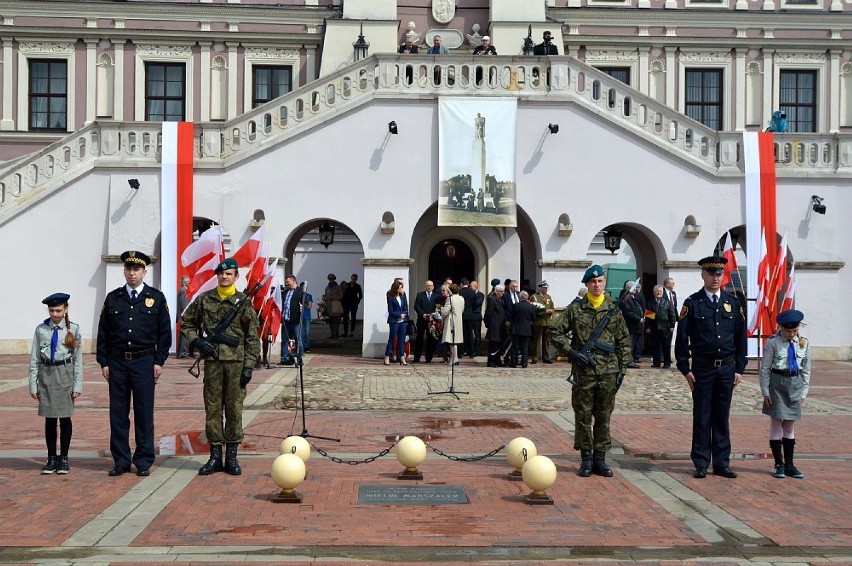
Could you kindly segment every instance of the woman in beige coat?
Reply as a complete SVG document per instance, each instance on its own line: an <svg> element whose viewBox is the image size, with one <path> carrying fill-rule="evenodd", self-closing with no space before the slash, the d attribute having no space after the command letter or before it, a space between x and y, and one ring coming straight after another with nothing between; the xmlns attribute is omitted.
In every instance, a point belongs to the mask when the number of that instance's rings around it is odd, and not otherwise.
<svg viewBox="0 0 852 566"><path fill-rule="evenodd" d="M455 284L450 284L449 289L450 295L440 309L440 313L443 320L443 343L450 345L449 349L451 353L448 362L454 365L459 365L458 351L457 353L458 345L464 343L463 322L462 316L464 308L464 299L458 293L460 288Z"/></svg>

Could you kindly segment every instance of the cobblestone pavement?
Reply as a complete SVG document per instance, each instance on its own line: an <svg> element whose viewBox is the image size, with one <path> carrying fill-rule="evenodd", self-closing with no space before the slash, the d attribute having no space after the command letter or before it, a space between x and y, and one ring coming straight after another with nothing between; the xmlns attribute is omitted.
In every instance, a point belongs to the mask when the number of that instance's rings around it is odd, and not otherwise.
<svg viewBox="0 0 852 566"><path fill-rule="evenodd" d="M849 511L852 443L852 364L817 362L805 416L797 430L797 463L806 479L773 479L756 373L749 373L735 393L731 423L737 479L693 479L688 454L692 403L685 381L677 371L649 368L631 371L619 395L612 425L615 446L609 458L615 477L578 479L567 363L489 370L479 358L452 368L438 363L385 367L380 361L336 355L329 349L308 355L303 370L305 412L301 411L298 368L259 369L247 391L242 476L197 476L204 454L159 455L150 478L105 476L110 467L107 388L92 357L86 355L84 395L76 403L70 475L40 475L44 455L42 423L26 390L26 356L0 357L0 563L9 564L262 564L666 564L852 564L852 515ZM186 374L190 360L169 360L157 391L156 432L158 439L197 435L203 424L200 382ZM527 437L557 465L558 479L548 491L555 504L530 507L522 498L529 490L522 482L510 481L504 454L478 461L464 461L500 448L518 435ZM314 438L300 505L276 504L270 499L279 491L270 478L270 466L285 435L303 432L340 441ZM362 486L425 486L462 488L466 505L371 505L358 498ZM421 482L400 482L393 447L405 435L419 436L430 447ZM459 399L443 393L451 380Z"/></svg>

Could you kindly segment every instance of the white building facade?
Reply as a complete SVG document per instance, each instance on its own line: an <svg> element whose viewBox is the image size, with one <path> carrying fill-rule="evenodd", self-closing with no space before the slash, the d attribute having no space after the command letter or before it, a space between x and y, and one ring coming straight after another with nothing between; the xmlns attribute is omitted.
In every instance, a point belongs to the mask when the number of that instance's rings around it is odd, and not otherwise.
<svg viewBox="0 0 852 566"><path fill-rule="evenodd" d="M129 248L159 256L160 121L180 119L195 122L195 216L199 225L211 220L223 225L234 247L249 237L259 216L284 270L310 282L316 299L330 270L343 280L358 272L363 286L364 356L381 356L387 337L385 294L395 276L405 278L411 298L426 279L449 275L477 278L484 288L492 278L547 280L557 305L569 303L588 264L622 261L602 250L600 232L614 226L646 287L673 276L682 299L701 286L697 260L712 253L730 230L742 247L746 239L742 131L764 129L774 109L787 111L791 131L776 135L778 231L786 234L798 277L797 306L806 313L813 350L822 359L852 358L852 330L843 291L852 285L847 263L852 201L852 4L845 2L638 0L483 1L455 3L348 0L341 6L322 8L311 2L76 2L0 3L2 54L2 112L0 130L0 233L3 263L16 274L0 280L4 319L0 327L0 352L28 352L33 326L44 317L41 298L57 290L71 293L71 318L92 338L104 294L123 282L118 254ZM517 228L437 226L440 97L507 97L517 99L516 158ZM537 44L544 29L553 32L559 55L539 58L522 54L527 35ZM326 221L338 228L338 239L326 250L313 240L316 229ZM500 56L474 59L472 47L488 33ZM395 54L407 32L422 46L419 55ZM441 35L449 55L423 54L434 35ZM356 61L353 46L360 34L369 45L368 57ZM153 264L146 281L168 287ZM824 200L826 215L814 213L812 194Z"/></svg>

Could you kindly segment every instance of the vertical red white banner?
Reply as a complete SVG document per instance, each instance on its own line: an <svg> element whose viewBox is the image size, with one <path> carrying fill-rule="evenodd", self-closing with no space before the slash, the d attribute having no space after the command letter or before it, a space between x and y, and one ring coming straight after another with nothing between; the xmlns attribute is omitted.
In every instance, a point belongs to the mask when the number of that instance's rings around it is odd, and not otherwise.
<svg viewBox="0 0 852 566"><path fill-rule="evenodd" d="M192 122L163 122L162 129L161 187L160 195L161 215L160 279L162 290L166 297L175 321L179 316L176 306L177 289L183 271L180 262L181 253L192 241L193 195L194 127ZM173 333L172 347L176 348L177 342Z"/></svg>

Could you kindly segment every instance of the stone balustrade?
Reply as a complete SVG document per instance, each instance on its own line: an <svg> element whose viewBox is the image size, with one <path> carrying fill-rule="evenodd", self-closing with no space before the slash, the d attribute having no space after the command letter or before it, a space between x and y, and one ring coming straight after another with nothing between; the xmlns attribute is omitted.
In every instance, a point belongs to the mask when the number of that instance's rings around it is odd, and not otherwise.
<svg viewBox="0 0 852 566"><path fill-rule="evenodd" d="M716 132L571 56L537 57L502 56L483 58L447 56L378 54L316 81L227 122L198 124L195 133L196 168L205 169L225 168L287 140L327 120L331 115L341 115L370 101L383 98L420 100L443 95L512 96L525 99L577 105L712 175L727 177L742 176L742 134L735 132ZM139 122L96 122L24 159L16 160L0 171L0 225L50 192L97 166L159 167L161 144L161 124ZM852 175L852 134L776 134L777 176L782 177Z"/></svg>

